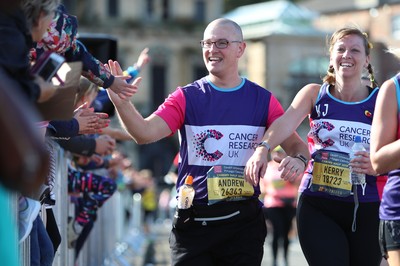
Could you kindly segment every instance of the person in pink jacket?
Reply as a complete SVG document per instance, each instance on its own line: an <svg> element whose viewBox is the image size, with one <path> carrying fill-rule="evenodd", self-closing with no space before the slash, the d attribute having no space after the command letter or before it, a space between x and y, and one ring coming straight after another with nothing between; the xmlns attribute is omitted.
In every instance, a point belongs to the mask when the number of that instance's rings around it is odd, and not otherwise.
<svg viewBox="0 0 400 266"><path fill-rule="evenodd" d="M289 233L292 227L293 218L295 217L296 207L296 200L298 191L299 181L289 181L281 178L281 171L278 170L280 160L286 156L284 150L279 146L271 152L271 159L268 164L268 167L261 184L261 189L264 194L264 210L265 218L272 224L273 238L271 244L273 259L273 265L277 265L279 247L283 251L284 265L288 265L288 248L290 243L289 238ZM279 159L276 162L273 158Z"/></svg>

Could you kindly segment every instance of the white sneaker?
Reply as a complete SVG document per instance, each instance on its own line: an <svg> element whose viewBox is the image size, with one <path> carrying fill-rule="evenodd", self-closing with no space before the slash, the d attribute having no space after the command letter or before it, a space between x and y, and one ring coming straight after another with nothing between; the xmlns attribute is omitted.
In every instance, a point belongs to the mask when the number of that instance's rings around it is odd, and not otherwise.
<svg viewBox="0 0 400 266"><path fill-rule="evenodd" d="M32 229L32 227L33 223L38 216L40 211L41 205L39 201L33 200L29 198L24 197L25 200L27 204L27 208L24 210L19 210L18 217L19 240L19 243L22 243L29 235Z"/></svg>
<svg viewBox="0 0 400 266"><path fill-rule="evenodd" d="M83 229L83 226L76 222L74 218L70 216L69 215L68 220L67 234L68 240L68 248L72 249L75 248L76 242L76 241L78 238Z"/></svg>

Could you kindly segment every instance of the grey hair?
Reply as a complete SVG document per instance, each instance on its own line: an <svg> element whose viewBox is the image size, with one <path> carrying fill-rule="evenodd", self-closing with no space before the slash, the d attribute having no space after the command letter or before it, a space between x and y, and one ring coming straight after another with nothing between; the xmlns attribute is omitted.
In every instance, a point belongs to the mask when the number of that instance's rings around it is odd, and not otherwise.
<svg viewBox="0 0 400 266"><path fill-rule="evenodd" d="M60 3L60 0L21 0L21 7L25 15L27 22L28 29L31 30L33 26L35 26L38 22L41 12L44 12L45 15L47 15L55 12L57 8Z"/></svg>

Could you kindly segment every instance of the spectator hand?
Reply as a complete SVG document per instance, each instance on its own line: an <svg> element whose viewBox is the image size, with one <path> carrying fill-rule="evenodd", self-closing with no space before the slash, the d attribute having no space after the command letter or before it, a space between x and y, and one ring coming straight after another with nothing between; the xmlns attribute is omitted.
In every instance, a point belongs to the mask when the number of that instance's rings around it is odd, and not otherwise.
<svg viewBox="0 0 400 266"><path fill-rule="evenodd" d="M128 84L125 80L130 78L130 76L119 75L119 76L114 75L114 77L115 77L113 82L109 89L110 89L115 93L122 99L130 98L137 91L137 87L132 84Z"/></svg>
<svg viewBox="0 0 400 266"><path fill-rule="evenodd" d="M103 157L96 154L94 154L90 157L91 161L92 161L98 166L103 164L104 162L104 161Z"/></svg>
<svg viewBox="0 0 400 266"><path fill-rule="evenodd" d="M103 133L103 129L109 126L110 122L111 122L107 113L96 112L94 113L93 113L98 119L94 126L90 129L86 131L82 132L82 134L90 134ZM83 114L84 116L86 115L84 114Z"/></svg>
<svg viewBox="0 0 400 266"><path fill-rule="evenodd" d="M75 163L80 166L85 166L89 164L91 162L95 162L97 166L103 164L104 161L102 157L96 154L94 154L89 157L87 156L78 155L74 155L76 156Z"/></svg>
<svg viewBox="0 0 400 266"><path fill-rule="evenodd" d="M124 99L132 97L137 91L137 86L133 84L129 84L125 81L130 78L132 77L130 76L124 76L122 69L117 61L109 60L109 65L105 64L106 68L111 71L115 78L114 81L110 87L111 90L115 93L122 99Z"/></svg>
<svg viewBox="0 0 400 266"><path fill-rule="evenodd" d="M108 155L112 153L116 147L116 140L107 135L100 135L100 136L96 138L96 144L95 153L101 156L103 156Z"/></svg>
<svg viewBox="0 0 400 266"><path fill-rule="evenodd" d="M150 57L148 53L149 49L149 48L145 47L147 48L143 49L139 56L138 60L136 64L136 66L140 69L146 65L147 65L150 60Z"/></svg>
<svg viewBox="0 0 400 266"><path fill-rule="evenodd" d="M78 121L79 127L79 134L92 134L101 133L101 129L102 129L108 126L110 122L106 113L94 113L94 109L93 108L89 108L87 102L79 107L75 110L74 118Z"/></svg>

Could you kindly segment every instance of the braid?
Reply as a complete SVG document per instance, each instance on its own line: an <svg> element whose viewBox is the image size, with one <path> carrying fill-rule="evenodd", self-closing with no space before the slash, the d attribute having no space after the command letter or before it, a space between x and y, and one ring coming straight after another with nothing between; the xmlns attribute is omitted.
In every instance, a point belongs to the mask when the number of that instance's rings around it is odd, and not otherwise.
<svg viewBox="0 0 400 266"><path fill-rule="evenodd" d="M327 74L324 76L323 81L324 82L328 83L329 84L335 84L336 79L335 76L334 69L332 65L330 65L327 71Z"/></svg>
<svg viewBox="0 0 400 266"><path fill-rule="evenodd" d="M371 84L371 87L374 88L378 86L377 82L375 81L372 65L370 64L368 64L368 68L367 66L368 71Z"/></svg>

